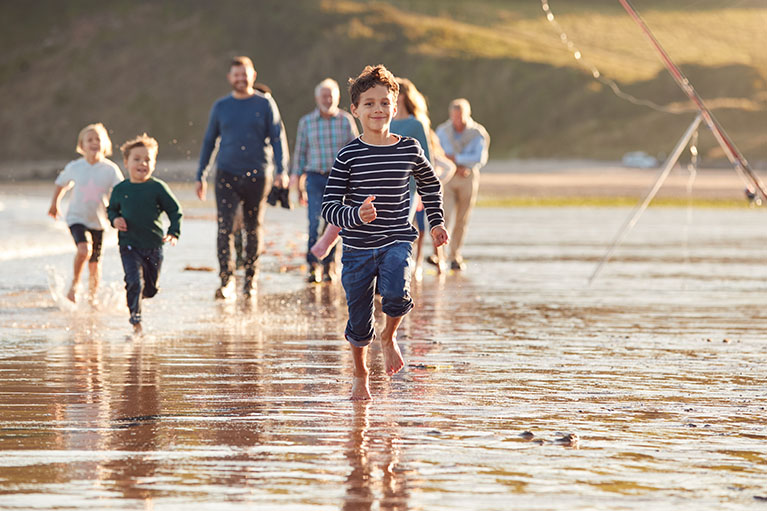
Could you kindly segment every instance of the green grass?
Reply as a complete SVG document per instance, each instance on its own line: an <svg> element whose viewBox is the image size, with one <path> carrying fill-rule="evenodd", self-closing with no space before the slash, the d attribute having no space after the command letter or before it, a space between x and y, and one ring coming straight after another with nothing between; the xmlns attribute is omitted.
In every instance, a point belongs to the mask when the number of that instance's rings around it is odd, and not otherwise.
<svg viewBox="0 0 767 511"><path fill-rule="evenodd" d="M523 197L513 196L511 197L480 197L477 203L477 207L498 208L521 208L554 207L636 207L641 201L633 197L542 197ZM746 200L714 199L659 198L651 202L650 207L679 208L683 207L727 209L737 209L750 207Z"/></svg>
<svg viewBox="0 0 767 511"><path fill-rule="evenodd" d="M327 2L327 10L349 13L351 4L357 7L353 10L362 15L366 13L359 5L366 5L368 10L384 12L387 18L407 28L407 38L417 43L417 51L458 56L465 55L495 58L499 57L558 66L581 67L559 39L559 32L546 19L538 0L468 2L453 0L440 2L397 0L384 3L375 1L363 2ZM737 2L738 7L723 7L721 2L697 2L689 4L658 1L635 3L643 18L677 64L693 63L714 67L723 65L738 64L757 67L762 74L767 73L767 56L763 50L767 45L767 7L759 2ZM557 23L581 51L585 60L595 65L608 77L626 83L650 79L663 70L663 64L638 27L628 16L618 2L590 1L567 2L554 0L549 3Z"/></svg>
<svg viewBox="0 0 767 511"><path fill-rule="evenodd" d="M237 53L253 56L261 80L272 87L292 143L299 117L313 108L312 87L328 75L343 83L367 64L383 62L397 74L411 78L428 98L434 125L446 119L446 104L458 95L471 99L475 118L484 124L492 136L491 157L576 157L616 159L631 149L666 154L695 115L692 110L678 115L661 113L619 99L574 59L542 12L538 0L392 0L385 2L358 0L230 0L216 4L202 0L169 0L161 2L118 0L100 3L80 1L35 0L0 3L0 97L6 98L0 111L0 151L6 160L73 158L73 139L84 124L104 121L116 144L144 130L158 137L163 159L189 159L191 176L211 103L229 91L224 75L229 57ZM635 4L670 54L683 68L737 144L752 162L767 161L767 29L767 6L756 0L739 0L734 2L637 0ZM664 105L689 106L641 33L614 0L549 1L557 20L589 61L628 92ZM723 158L712 136L702 129L699 147L704 161Z"/></svg>

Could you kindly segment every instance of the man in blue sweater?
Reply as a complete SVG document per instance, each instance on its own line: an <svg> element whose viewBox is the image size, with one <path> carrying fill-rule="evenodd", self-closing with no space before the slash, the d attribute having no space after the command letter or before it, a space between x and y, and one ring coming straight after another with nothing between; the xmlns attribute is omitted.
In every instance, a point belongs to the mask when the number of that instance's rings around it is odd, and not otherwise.
<svg viewBox="0 0 767 511"><path fill-rule="evenodd" d="M221 284L215 295L218 300L235 297L234 268L232 257L233 225L235 213L239 204L243 203L243 221L247 236L246 249L244 295L249 298L254 290L258 258L262 250L265 201L274 178L279 186L286 187L288 183L287 169L288 150L285 132L278 108L271 95L258 92L252 87L257 76L251 58L239 56L233 59L227 76L232 88L232 93L216 101L212 108L202 146L197 174L197 195L200 200L206 199L206 171L219 139L215 183L218 224L217 246Z"/></svg>

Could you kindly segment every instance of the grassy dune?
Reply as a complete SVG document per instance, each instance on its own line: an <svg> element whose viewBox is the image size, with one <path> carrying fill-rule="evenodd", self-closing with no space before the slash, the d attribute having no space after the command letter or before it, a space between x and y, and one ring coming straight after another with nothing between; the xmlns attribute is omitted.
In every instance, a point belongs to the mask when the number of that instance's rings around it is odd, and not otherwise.
<svg viewBox="0 0 767 511"><path fill-rule="evenodd" d="M224 78L228 57L236 53L253 56L261 80L272 87L292 140L299 117L313 107L312 88L322 77L331 76L342 82L369 63L383 62L397 74L410 77L429 98L435 124L446 118L445 104L456 95L471 99L475 115L492 133L492 157L579 157L613 159L630 150L642 149L652 153L668 152L695 115L641 33L615 0L549 1L557 20L588 61L629 93L678 110L677 114L663 113L619 99L574 59L544 16L538 0L440 0L394 0L387 2L356 0L229 0L217 3L200 0L170 0L162 2L33 0L0 3L0 95L4 102L0 114L0 151L6 161L71 158L75 135L82 125L100 119L110 128L116 142L145 130L161 141L161 158L189 160L192 173L211 103L229 90ZM767 8L762 1L633 1L673 58L679 63L748 159L758 162L767 159ZM722 157L711 135L702 131L700 145L704 160Z"/></svg>

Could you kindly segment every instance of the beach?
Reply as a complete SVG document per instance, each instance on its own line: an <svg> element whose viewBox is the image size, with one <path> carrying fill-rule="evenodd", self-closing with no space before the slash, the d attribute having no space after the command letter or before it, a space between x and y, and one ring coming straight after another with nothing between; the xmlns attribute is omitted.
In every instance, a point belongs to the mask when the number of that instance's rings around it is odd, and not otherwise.
<svg viewBox="0 0 767 511"><path fill-rule="evenodd" d="M537 198L545 197L610 198L641 198L652 186L659 174L659 169L642 169L623 166L620 162L576 159L491 159L482 171L480 187L481 199L518 197ZM743 197L744 184L734 169L704 166L692 173L685 162L675 166L659 192L658 198L686 199L689 195L698 199L739 200ZM29 161L0 163L0 176L5 189L12 191L15 183L32 183L54 179L61 166L61 161ZM190 160L160 160L157 166L157 177L173 183L189 183L194 177L195 163ZM767 173L761 168L754 168L758 174L764 177Z"/></svg>
<svg viewBox="0 0 767 511"><path fill-rule="evenodd" d="M371 349L371 403L350 403L351 359L343 334L346 315L344 292L338 283L314 285L304 283L305 209L270 208L256 301L216 302L215 214L211 203L197 203L190 184L173 184L187 213L179 246L166 248L159 294L145 305L145 337L131 337L114 232L105 241L103 283L98 306L68 304L61 294L70 275L74 246L64 223L45 218L52 184L16 181L0 185L0 404L0 509L163 509L528 510L763 509L767 496L764 483L767 395L763 366L767 347L765 211L745 205L728 208L670 207L648 209L595 281L588 281L632 207L480 207L475 209L465 248L467 271L438 276L431 266L411 289L416 306L402 324L399 337L406 368L392 379L383 374L380 349ZM555 169L492 167L483 175L482 198L518 196L594 197L619 195L639 200L654 182L657 171L572 164ZM727 200L741 198L743 185L732 170L701 170L688 190L689 171L676 169L661 192L677 199L703 197Z"/></svg>

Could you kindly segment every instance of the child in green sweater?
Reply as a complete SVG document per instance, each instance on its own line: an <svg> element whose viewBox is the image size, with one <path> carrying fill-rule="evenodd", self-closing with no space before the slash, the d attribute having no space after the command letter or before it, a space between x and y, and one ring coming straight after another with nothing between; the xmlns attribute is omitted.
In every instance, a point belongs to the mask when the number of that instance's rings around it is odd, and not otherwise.
<svg viewBox="0 0 767 511"><path fill-rule="evenodd" d="M116 185L113 189L107 211L110 222L118 231L120 253L125 274L127 301L130 312L130 321L136 334L142 334L141 299L153 297L158 291L157 282L163 258L162 246L165 241L174 246L179 238L182 213L181 206L165 182L151 177L154 170L158 151L158 142L145 133L124 143L121 148L129 178ZM170 222L167 233L163 233L160 216L164 211Z"/></svg>

